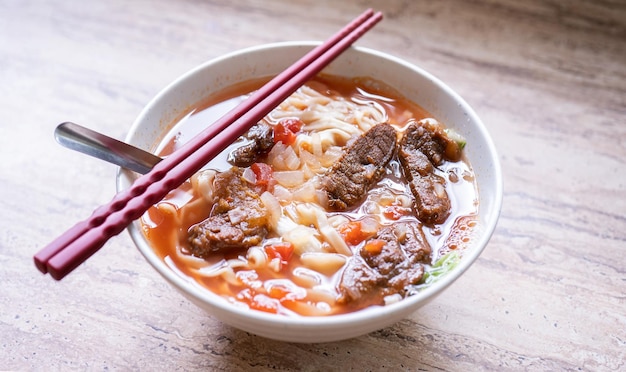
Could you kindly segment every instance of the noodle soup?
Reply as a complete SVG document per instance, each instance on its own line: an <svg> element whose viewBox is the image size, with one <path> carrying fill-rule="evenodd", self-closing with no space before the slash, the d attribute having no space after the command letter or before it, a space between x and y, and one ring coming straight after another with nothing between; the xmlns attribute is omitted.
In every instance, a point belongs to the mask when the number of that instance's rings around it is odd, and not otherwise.
<svg viewBox="0 0 626 372"><path fill-rule="evenodd" d="M471 166L463 154L464 140L421 108L378 81L367 79L348 79L322 74L303 86L259 123L189 180L150 209L140 220L144 234L158 255L173 269L235 305L260 311L297 316L320 316L347 313L373 306L384 306L412 295L431 284L458 262L477 231L478 196ZM211 97L177 120L159 146L159 154L166 156L248 96L263 81L252 81L223 92L219 97Z"/></svg>

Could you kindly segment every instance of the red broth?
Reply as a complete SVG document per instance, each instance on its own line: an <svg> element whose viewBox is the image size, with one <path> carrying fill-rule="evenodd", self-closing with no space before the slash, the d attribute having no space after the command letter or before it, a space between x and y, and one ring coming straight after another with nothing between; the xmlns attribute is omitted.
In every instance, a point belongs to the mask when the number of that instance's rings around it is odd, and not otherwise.
<svg viewBox="0 0 626 372"><path fill-rule="evenodd" d="M365 303L337 303L337 286L346 264L341 265L341 255L333 254L333 263L312 269L310 263L305 263L299 254L292 254L288 260L272 261L273 265L251 268L249 264L250 252L240 250L223 253L219 252L203 257L196 257L189 254L187 237L189 228L208 217L212 206L193 186L189 180L148 211L141 219L144 233L157 254L171 267L181 275L192 278L202 286L219 295L235 305L283 315L306 316L330 315L356 311L375 304ZM435 172L446 179L446 190L451 202L451 214L444 224L421 227L432 250L430 263L426 265L426 282L406 293L414 294L445 270L442 260L456 254L453 258L457 261L469 244L477 228L478 197L471 167L466 158L456 162L445 162ZM307 86L324 97L340 97L350 102L375 108L398 132L402 132L409 122L432 118L430 114L382 83L368 79L347 79L323 75L310 81ZM367 200L361 205L346 212L325 213L331 221L361 221L365 218L373 218L379 227L403 221L418 221L410 207L411 193L402 175L398 159L394 157L387 166L388 175L371 190ZM159 155L166 156L246 98L250 92L259 87L265 81L257 80L234 87L206 100L175 121L158 148ZM243 142L236 142L204 168L220 172L225 171L231 167L227 160L228 154ZM268 236L265 246L280 243L284 240L279 234ZM273 113L264 120L274 126L281 116ZM280 201L284 211L289 209L294 200ZM301 189L284 187L288 191L290 199ZM364 243L348 244L353 251L362 248Z"/></svg>

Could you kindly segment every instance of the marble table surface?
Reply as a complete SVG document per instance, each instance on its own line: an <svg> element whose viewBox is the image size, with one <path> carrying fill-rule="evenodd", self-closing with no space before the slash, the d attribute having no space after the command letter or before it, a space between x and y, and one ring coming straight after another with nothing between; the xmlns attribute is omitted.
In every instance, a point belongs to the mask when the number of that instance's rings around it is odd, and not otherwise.
<svg viewBox="0 0 626 372"><path fill-rule="evenodd" d="M318 371L335 370L488 371L525 370L619 371L626 368L626 3L620 0L526 0L368 1L364 0L120 1L3 0L0 5L0 210L0 370L92 371L103 370L249 370ZM397 324L358 338L323 344L285 343L262 338L222 324L172 290L145 261L125 232L113 238L105 247L61 282L42 275L32 264L33 253L114 196L116 167L58 146L52 135L57 124L70 120L122 139L145 104L172 80L202 62L231 51L268 42L324 39L368 7L383 11L385 19L356 44L390 53L423 67L458 91L483 119L498 149L504 177L504 198L501 218L491 241L475 265L441 296Z"/></svg>

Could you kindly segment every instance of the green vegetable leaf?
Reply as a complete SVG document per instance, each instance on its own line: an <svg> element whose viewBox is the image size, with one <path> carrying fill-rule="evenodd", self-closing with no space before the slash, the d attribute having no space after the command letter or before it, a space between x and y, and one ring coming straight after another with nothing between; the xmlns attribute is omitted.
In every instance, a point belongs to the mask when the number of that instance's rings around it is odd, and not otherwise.
<svg viewBox="0 0 626 372"><path fill-rule="evenodd" d="M461 259L461 254L456 251L451 251L437 260L424 274L423 281L423 286L429 286L437 281L446 274L451 271L457 266Z"/></svg>
<svg viewBox="0 0 626 372"><path fill-rule="evenodd" d="M448 137L449 138L457 143L461 150L465 147L467 142L465 138L460 134L454 130L446 127L445 132Z"/></svg>

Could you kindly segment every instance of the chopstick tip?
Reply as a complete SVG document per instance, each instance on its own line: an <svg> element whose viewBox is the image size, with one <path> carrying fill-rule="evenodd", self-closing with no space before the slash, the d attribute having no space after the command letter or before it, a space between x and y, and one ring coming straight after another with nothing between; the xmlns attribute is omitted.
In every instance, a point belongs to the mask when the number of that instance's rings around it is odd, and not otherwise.
<svg viewBox="0 0 626 372"><path fill-rule="evenodd" d="M35 256L33 260L34 260L34 263L38 270L43 274L47 274L48 272L46 264L42 261L36 256Z"/></svg>

